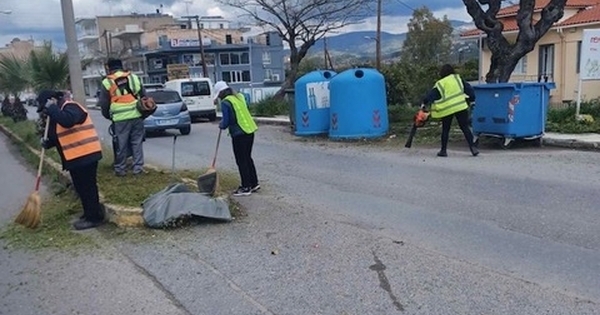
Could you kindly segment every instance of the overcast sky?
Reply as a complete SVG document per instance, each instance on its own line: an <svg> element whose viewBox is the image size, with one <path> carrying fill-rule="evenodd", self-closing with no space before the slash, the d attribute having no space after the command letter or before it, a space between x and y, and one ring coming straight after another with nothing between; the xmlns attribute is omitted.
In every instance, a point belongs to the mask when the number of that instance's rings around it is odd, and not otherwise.
<svg viewBox="0 0 600 315"><path fill-rule="evenodd" d="M33 37L36 41L51 40L59 47L64 47L64 40L60 4L60 0L0 0L0 11L7 10L12 10L12 14L8 15L0 14L0 45L3 46L16 37L24 39ZM447 14L450 19L456 20L469 21L470 19L461 0L384 0L384 16L382 20L382 30L391 33L401 33L406 31L406 24L412 13L411 8L417 8L425 3L440 17ZM163 3L163 12L177 16L186 15L186 3L182 0L73 0L76 17L91 17L98 15L121 14L127 14L132 12L143 13L155 12L159 5ZM189 14L210 15L221 15L233 21L238 19L239 13L234 11L230 8L217 4L215 0L194 0L189 6ZM375 30L375 17L366 20L364 24L347 27L344 31L363 30Z"/></svg>

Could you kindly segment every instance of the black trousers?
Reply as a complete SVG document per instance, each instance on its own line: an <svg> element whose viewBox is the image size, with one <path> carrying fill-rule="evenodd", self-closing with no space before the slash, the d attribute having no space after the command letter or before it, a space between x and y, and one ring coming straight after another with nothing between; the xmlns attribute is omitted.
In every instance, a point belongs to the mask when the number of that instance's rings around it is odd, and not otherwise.
<svg viewBox="0 0 600 315"><path fill-rule="evenodd" d="M254 139L254 133L250 134L245 134L233 137L232 138L232 144L235 158L241 179L241 186L245 188L251 188L258 185L258 180L255 166L251 156Z"/></svg>
<svg viewBox="0 0 600 315"><path fill-rule="evenodd" d="M458 124L464 135L465 138L470 148L473 144L473 135L469 127L469 109L464 110L456 113L442 118L442 124L441 147L441 151L446 151L453 118L456 117Z"/></svg>
<svg viewBox="0 0 600 315"><path fill-rule="evenodd" d="M94 162L89 164L69 170L72 179L73 185L81 201L83 208L84 216L87 221L96 222L102 221L104 218L104 213L100 204L97 182L97 176L98 162Z"/></svg>

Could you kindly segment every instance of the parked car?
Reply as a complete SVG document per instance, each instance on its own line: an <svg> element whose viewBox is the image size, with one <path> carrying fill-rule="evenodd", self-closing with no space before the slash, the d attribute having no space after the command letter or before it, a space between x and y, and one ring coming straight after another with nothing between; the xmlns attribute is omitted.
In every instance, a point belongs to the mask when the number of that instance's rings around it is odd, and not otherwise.
<svg viewBox="0 0 600 315"><path fill-rule="evenodd" d="M200 118L205 118L212 122L216 120L216 110L217 106L214 102L213 97L214 93L213 88L213 84L210 78L188 78L186 79L177 79L165 82L164 84L165 88L173 89L180 94L188 108L193 119Z"/></svg>
<svg viewBox="0 0 600 315"><path fill-rule="evenodd" d="M146 133L155 132L161 132L170 129L178 129L182 135L188 135L191 131L191 118L187 107L184 103L181 97L177 91L169 89L146 89L146 96L153 98L158 107L155 113L144 120L144 125Z"/></svg>

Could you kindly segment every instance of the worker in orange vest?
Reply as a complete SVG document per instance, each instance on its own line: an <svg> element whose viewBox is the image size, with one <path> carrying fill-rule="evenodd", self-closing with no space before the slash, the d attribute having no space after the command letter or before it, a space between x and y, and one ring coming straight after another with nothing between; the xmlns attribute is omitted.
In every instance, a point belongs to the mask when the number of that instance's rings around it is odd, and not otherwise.
<svg viewBox="0 0 600 315"><path fill-rule="evenodd" d="M97 181L97 174L98 164L102 157L102 149L100 140L90 116L85 107L72 100L66 98L64 93L59 91L45 90L38 93L38 112L44 113L50 121L48 138L41 140L43 147L47 149L56 147L61 159L63 168L71 174L73 186L81 201L83 209L83 216L73 224L76 230L82 230L96 227L103 224L105 215L99 200Z"/></svg>

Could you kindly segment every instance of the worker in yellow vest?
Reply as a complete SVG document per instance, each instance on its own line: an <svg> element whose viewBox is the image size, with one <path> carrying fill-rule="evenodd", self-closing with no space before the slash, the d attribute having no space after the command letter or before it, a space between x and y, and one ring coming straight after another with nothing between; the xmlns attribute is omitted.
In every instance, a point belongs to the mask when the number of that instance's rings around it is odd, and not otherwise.
<svg viewBox="0 0 600 315"><path fill-rule="evenodd" d="M43 113L46 119L50 119L48 138L41 141L43 147L47 149L56 147L62 162L63 169L68 170L72 179L73 186L82 203L83 211L83 216L77 221L73 225L76 230L82 230L96 227L104 223L105 214L100 203L97 182L97 171L99 162L102 158L102 149L100 140L90 116L85 107L72 100L67 100L63 92L48 90L43 90L38 95L38 112Z"/></svg>
<svg viewBox="0 0 600 315"><path fill-rule="evenodd" d="M447 157L447 145L453 117L455 117L464 135L473 156L477 156L479 153L473 142L473 135L469 126L469 104L475 101L475 97L474 90L470 84L462 79L455 71L451 65L445 63L440 70L440 78L435 84L423 101L421 108L425 108L431 106L430 115L431 119L442 119L441 149L436 156Z"/></svg>
<svg viewBox="0 0 600 315"><path fill-rule="evenodd" d="M103 79L98 99L98 106L101 107L102 115L113 122L114 126L114 137L116 137L115 145L117 143L114 165L114 171L117 176L123 176L127 175L126 162L130 147L133 160L133 174L137 175L145 173L144 168L143 142L145 133L144 124L144 117L139 109L139 101L145 94L140 78L136 74L123 70L123 66L121 60L117 59L109 59L107 63L107 67L108 75Z"/></svg>
<svg viewBox="0 0 600 315"><path fill-rule="evenodd" d="M252 151L254 140L254 134L258 128L248 109L245 97L242 93L237 93L223 81L219 81L214 85L215 97L215 103L219 98L221 102L222 119L218 127L223 130L228 129L231 136L234 155L241 179L241 184L233 194L236 196L246 196L258 191L260 187L254 162L252 158Z"/></svg>

